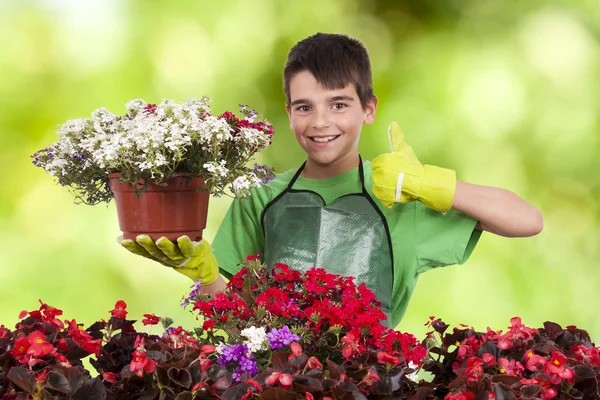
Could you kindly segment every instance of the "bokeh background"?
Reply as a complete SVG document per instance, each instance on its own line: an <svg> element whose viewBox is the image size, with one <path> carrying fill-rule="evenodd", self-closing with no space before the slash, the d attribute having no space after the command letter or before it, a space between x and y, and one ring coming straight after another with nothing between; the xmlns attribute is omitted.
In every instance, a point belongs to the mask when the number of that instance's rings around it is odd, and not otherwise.
<svg viewBox="0 0 600 400"><path fill-rule="evenodd" d="M172 318L189 330L197 321L178 304L191 283L187 278L127 252L114 241L119 232L114 204L94 206L75 205L69 192L32 164L29 155L57 140L55 129L68 119L86 117L101 105L119 114L128 100L140 97L150 102L210 95L214 112L237 111L239 102L251 105L274 124L277 132L272 145L259 159L282 171L299 166L304 155L295 144L284 109L281 75L287 52L294 43L318 31L346 33L363 41L371 54L376 92L380 100L377 123L364 129L360 151L369 160L388 149L386 130L389 121L398 120L421 161L456 169L460 180L513 190L543 211L545 230L533 239L508 239L485 234L467 264L431 271L422 276L400 329L422 336L428 316L435 315L450 323L506 329L512 316L520 316L528 326L540 326L547 320L580 326L600 342L600 296L599 151L600 61L600 2L596 0L537 1L457 0L362 1L354 0L223 0L219 1L77 0L0 0L0 166L3 173L0 188L0 322L12 328L21 309L37 309L39 298L64 310L64 316L88 323L107 316L117 299L126 300L132 319L151 312ZM211 241L232 199L211 199L209 226L204 236Z"/></svg>

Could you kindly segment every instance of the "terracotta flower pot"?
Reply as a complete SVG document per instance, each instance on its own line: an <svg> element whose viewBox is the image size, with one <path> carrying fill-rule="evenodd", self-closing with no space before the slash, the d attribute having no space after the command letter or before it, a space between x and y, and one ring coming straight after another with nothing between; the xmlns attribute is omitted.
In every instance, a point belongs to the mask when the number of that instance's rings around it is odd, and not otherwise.
<svg viewBox="0 0 600 400"><path fill-rule="evenodd" d="M114 195L120 228L125 239L134 239L141 234L145 234L151 237L154 241L163 236L175 242L177 238L183 235L187 235L193 240L199 241L202 237L202 232L206 225L208 209L209 195L208 190L198 191L197 189L205 186L202 178L198 176L190 179L180 174L165 181L169 186L159 186L148 182L148 189L139 196L135 194L133 185L126 183L119 183L120 173L109 174L110 187ZM143 185L143 180L138 183L140 189Z"/></svg>

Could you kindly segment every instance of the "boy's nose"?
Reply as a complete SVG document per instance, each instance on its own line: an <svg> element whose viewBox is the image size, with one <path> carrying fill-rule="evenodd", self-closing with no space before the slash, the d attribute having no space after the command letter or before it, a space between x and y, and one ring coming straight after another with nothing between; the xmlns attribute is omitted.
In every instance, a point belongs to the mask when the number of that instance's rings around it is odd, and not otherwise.
<svg viewBox="0 0 600 400"><path fill-rule="evenodd" d="M315 115L312 125L314 129L320 130L328 128L330 124L327 118L326 113L320 112L316 112Z"/></svg>

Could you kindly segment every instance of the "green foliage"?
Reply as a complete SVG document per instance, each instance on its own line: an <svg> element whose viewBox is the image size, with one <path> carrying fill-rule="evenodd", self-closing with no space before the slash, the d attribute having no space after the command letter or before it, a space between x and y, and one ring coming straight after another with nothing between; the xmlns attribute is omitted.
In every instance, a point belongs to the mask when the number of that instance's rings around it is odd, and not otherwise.
<svg viewBox="0 0 600 400"><path fill-rule="evenodd" d="M30 163L29 155L53 141L57 125L102 106L120 114L129 98L144 98L151 102L211 95L216 113L250 103L275 125L274 143L258 160L282 171L299 166L303 159L285 115L281 74L287 51L297 41L317 31L344 32L361 39L370 51L379 103L376 123L364 128L360 146L362 157L369 160L388 149L386 129L391 120L397 120L422 162L456 169L460 180L510 189L540 208L546 221L543 233L533 239L513 240L485 234L469 263L429 272L421 277L400 329L423 334L422 321L432 314L443 315L452 325L465 321L478 326L497 325L518 314L536 327L548 320L587 327L592 337L600 337L600 323L595 314L600 300L596 287L600 279L599 176L598 107L600 100L600 51L596 1L583 0L554 0L542 2L447 1L291 1L150 2L139 0L103 2L29 1L10 0L0 4L0 33L5 39L0 49L0 166L5 173L0 193L0 252L3 258L0 321L16 322L20 304L30 304L41 297L52 303L69 305L64 310L96 321L115 298L123 298L137 315L152 311L191 325L195 318L173 306L190 284L182 276L126 252L114 242L119 232L114 206L83 207L74 205L71 196ZM229 204L229 198L211 199L209 224L204 236L211 241Z"/></svg>

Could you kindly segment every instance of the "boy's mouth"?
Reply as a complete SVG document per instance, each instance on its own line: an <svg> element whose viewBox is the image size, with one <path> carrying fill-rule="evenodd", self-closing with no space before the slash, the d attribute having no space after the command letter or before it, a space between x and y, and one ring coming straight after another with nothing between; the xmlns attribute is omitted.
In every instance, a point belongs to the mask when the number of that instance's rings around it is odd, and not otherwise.
<svg viewBox="0 0 600 400"><path fill-rule="evenodd" d="M327 143L336 139L342 135L333 135L331 136L327 136L313 137L309 137L313 142L320 143Z"/></svg>

